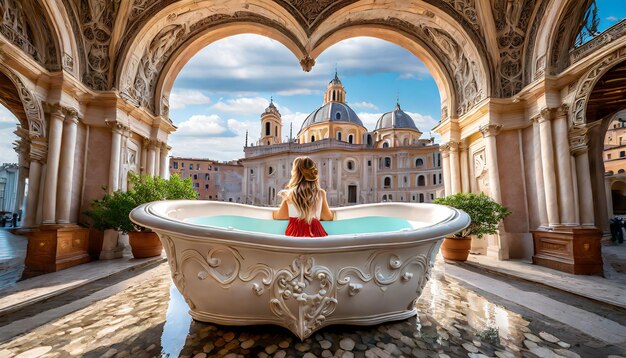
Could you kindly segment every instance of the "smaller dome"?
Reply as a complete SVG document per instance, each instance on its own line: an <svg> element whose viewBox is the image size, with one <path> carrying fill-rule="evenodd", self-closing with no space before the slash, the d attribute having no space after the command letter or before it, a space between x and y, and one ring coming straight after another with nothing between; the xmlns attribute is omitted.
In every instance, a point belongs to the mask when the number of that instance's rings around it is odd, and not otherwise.
<svg viewBox="0 0 626 358"><path fill-rule="evenodd" d="M415 124L414 120L407 114L403 111L398 103L393 111L387 112L382 115L377 122L375 130L388 129L410 129L414 130L419 131Z"/></svg>

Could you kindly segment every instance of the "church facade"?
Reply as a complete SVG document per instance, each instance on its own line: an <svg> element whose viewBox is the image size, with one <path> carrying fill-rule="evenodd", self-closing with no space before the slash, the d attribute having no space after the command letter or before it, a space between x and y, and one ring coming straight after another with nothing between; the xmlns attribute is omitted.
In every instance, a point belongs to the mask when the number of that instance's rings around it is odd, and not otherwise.
<svg viewBox="0 0 626 358"><path fill-rule="evenodd" d="M272 101L261 116L261 136L257 144L244 147L245 157L239 161L244 165L243 184L244 203L259 205L276 205L280 203L277 193L286 186L290 178L292 161L297 157L306 155L315 160L318 166L321 187L326 189L330 206L340 206L388 201L415 202L431 202L443 193L442 162L438 144L434 144L432 139L421 139L421 133L410 116L402 110L398 103L393 110L381 115L373 131L369 131L346 101L346 90L336 74L329 84L324 97L323 105L311 113L304 121L297 137L283 143L281 139L282 127L281 115Z"/></svg>

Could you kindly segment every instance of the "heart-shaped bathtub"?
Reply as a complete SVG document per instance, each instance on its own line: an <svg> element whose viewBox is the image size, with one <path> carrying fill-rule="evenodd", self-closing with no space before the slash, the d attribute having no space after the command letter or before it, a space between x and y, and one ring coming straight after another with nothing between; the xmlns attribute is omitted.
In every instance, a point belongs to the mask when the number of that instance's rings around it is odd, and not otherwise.
<svg viewBox="0 0 626 358"><path fill-rule="evenodd" d="M433 204L388 203L359 205L336 209L336 221L327 227L328 238L295 238L281 235L281 221L271 222L273 208L212 201L162 201L142 205L131 212L130 217L137 224L151 229L159 235L167 255L174 283L185 298L196 320L228 325L276 324L285 327L302 339L325 326L335 324L369 325L411 317L416 314L415 303L428 279L430 269L443 237L464 229L471 221L466 213L449 207ZM357 233L347 233L341 222L358 228ZM390 226L389 231L380 226Z"/></svg>

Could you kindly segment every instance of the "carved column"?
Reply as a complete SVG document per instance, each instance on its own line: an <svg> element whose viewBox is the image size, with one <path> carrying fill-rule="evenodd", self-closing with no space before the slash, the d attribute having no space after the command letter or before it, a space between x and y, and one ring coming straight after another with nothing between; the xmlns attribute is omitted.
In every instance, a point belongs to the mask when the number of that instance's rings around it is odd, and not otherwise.
<svg viewBox="0 0 626 358"><path fill-rule="evenodd" d="M450 179L451 183L450 184L451 194L455 194L460 192L461 188L460 179L460 172L459 149L459 143L457 142L451 141L448 143L449 147L449 155Z"/></svg>
<svg viewBox="0 0 626 358"><path fill-rule="evenodd" d="M443 164L442 162L442 169L444 180L444 187L445 195L447 196L452 194L451 189L451 184L450 161L450 148L449 144L444 144L439 147L442 157Z"/></svg>
<svg viewBox="0 0 626 358"><path fill-rule="evenodd" d="M575 126L570 129L570 148L571 152L575 157L577 182L578 186L580 224L584 226L595 226L593 198L590 170L588 154L587 137L587 128L583 125Z"/></svg>
<svg viewBox="0 0 626 358"><path fill-rule="evenodd" d="M159 175L163 178L168 178L169 176L169 167L168 162L169 150L171 150L171 147L169 146L164 142L163 141L160 153L160 171Z"/></svg>
<svg viewBox="0 0 626 358"><path fill-rule="evenodd" d="M569 148L569 137L567 120L568 106L565 105L558 109L554 123L554 131L556 155L556 160L558 175L559 211L561 220L561 224L568 225L577 225L574 203L574 194L573 183L571 173L571 156Z"/></svg>
<svg viewBox="0 0 626 358"><path fill-rule="evenodd" d="M37 213L42 172L42 163L45 159L47 154L47 145L44 138L33 138L31 141L29 158L30 162L29 167L29 188L27 198L25 218L23 220L23 226L30 227L37 225Z"/></svg>
<svg viewBox="0 0 626 358"><path fill-rule="evenodd" d="M548 224L550 226L555 226L560 225L558 195L558 190L556 181L554 155L554 150L552 137L551 120L553 110L546 108L541 111L540 116L535 117L539 124L539 129L541 148L541 153L543 177L544 185Z"/></svg>
<svg viewBox="0 0 626 358"><path fill-rule="evenodd" d="M495 202L502 203L501 189L499 177L496 136L500 131L503 125L497 124L488 124L480 127L479 129L483 136L485 143L485 160L487 164L490 195ZM501 260L509 259L509 252L507 239L503 228L503 224L500 224L499 233L489 238L489 244L487 250L487 254Z"/></svg>
<svg viewBox="0 0 626 358"><path fill-rule="evenodd" d="M65 126L63 131L62 148L60 163L58 190L56 215L57 217L57 223L66 224L70 222L70 214L72 197L75 151L78 119L78 115L76 110L69 108L65 110Z"/></svg>
<svg viewBox="0 0 626 358"><path fill-rule="evenodd" d="M52 106L50 116L49 127L48 154L46 166L46 170L45 183L43 195L43 213L42 211L43 224L56 224L56 218L57 188L61 149L63 126L63 122L65 115L61 106L59 104Z"/></svg>
<svg viewBox="0 0 626 358"><path fill-rule="evenodd" d="M111 149L110 158L109 181L109 192L111 192L119 190L120 174L120 170L122 142L122 135L125 130L129 129L119 122L115 121L111 121L106 123L112 128L112 134Z"/></svg>
<svg viewBox="0 0 626 358"><path fill-rule="evenodd" d="M468 147L466 142L462 142L459 147L460 154L461 178L461 191L466 193L470 191L470 184L469 177L470 179L469 168L469 162Z"/></svg>

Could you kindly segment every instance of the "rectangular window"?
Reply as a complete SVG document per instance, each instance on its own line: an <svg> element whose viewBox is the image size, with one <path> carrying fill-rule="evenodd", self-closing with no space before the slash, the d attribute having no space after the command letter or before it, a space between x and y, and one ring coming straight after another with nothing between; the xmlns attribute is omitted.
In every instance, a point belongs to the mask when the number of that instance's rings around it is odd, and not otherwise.
<svg viewBox="0 0 626 358"><path fill-rule="evenodd" d="M193 177L194 180L197 180L198 178L197 174L194 174Z"/></svg>
<svg viewBox="0 0 626 358"><path fill-rule="evenodd" d="M368 160L367 162L369 168L370 166L371 168L372 164L371 160Z"/></svg>
<svg viewBox="0 0 626 358"><path fill-rule="evenodd" d="M208 190L209 188L209 184L205 184L205 189Z"/></svg>
<svg viewBox="0 0 626 358"><path fill-rule="evenodd" d="M205 173L205 177L204 180L206 181L210 180L210 175L209 173Z"/></svg>
<svg viewBox="0 0 626 358"><path fill-rule="evenodd" d="M193 164L189 164L189 169L192 170L193 170Z"/></svg>
<svg viewBox="0 0 626 358"><path fill-rule="evenodd" d="M174 169L178 169L178 162L176 161L173 162L173 167Z"/></svg>
<svg viewBox="0 0 626 358"><path fill-rule="evenodd" d="M199 183L193 183L193 187L195 188L199 188Z"/></svg>
<svg viewBox="0 0 626 358"><path fill-rule="evenodd" d="M196 170L200 170L200 164L197 164L196 166Z"/></svg>
<svg viewBox="0 0 626 358"><path fill-rule="evenodd" d="M611 154L609 154L611 153L607 154L607 159L611 159Z"/></svg>
<svg viewBox="0 0 626 358"><path fill-rule="evenodd" d="M620 157L626 157L626 151L620 151Z"/></svg>

